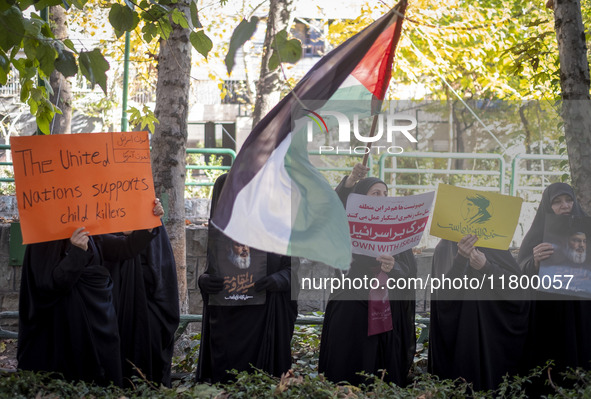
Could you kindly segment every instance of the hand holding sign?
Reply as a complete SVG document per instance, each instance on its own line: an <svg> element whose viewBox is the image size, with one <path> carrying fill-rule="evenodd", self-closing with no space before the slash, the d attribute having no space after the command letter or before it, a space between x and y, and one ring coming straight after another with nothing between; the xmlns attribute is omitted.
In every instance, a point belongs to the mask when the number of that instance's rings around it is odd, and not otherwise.
<svg viewBox="0 0 591 399"><path fill-rule="evenodd" d="M85 227L80 227L75 230L72 235L70 239L71 244L82 249L83 251L87 251L89 238L88 239L89 232L85 230Z"/></svg>
<svg viewBox="0 0 591 399"><path fill-rule="evenodd" d="M155 200L155 206L153 211L154 215L158 217L162 217L164 215L164 211L159 199L157 197Z"/></svg>
<svg viewBox="0 0 591 399"><path fill-rule="evenodd" d="M394 267L395 261L394 257L390 255L382 254L377 257L376 260L381 263L381 270L385 272L385 273L389 273Z"/></svg>
<svg viewBox="0 0 591 399"><path fill-rule="evenodd" d="M475 242L478 240L478 236L469 234L465 236L458 242L458 254L466 258L470 258L471 254L474 249Z"/></svg>

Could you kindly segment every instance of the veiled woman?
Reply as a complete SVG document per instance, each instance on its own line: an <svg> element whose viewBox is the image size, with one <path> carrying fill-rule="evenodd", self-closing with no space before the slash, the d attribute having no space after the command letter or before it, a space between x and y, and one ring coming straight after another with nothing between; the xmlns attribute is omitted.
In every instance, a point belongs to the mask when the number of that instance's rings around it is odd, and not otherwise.
<svg viewBox="0 0 591 399"><path fill-rule="evenodd" d="M555 364L552 370L552 380L558 381L560 373L568 367L579 367L590 368L591 354L591 301L577 297L540 292L536 292L532 307L528 356L530 360L529 367L541 366L551 358ZM521 245L518 257L518 261L525 274L532 275L538 274L541 262L549 258L554 252L552 244L543 242L546 215L553 214L575 217L585 215L570 185L563 183L553 183L544 190L541 201L532 224ZM543 382L539 382L538 388L543 387Z"/></svg>
<svg viewBox="0 0 591 399"><path fill-rule="evenodd" d="M265 303L258 305L228 306L212 305L211 295L219 293L225 284L223 278L216 275L216 246L221 245L220 232L210 225L208 240L208 262L206 271L199 277L198 282L202 294L204 306L201 341L196 376L197 382L227 382L234 378L229 370L250 371L254 367L279 377L291 368L291 341L297 316L297 302L291 299L291 267L297 267L298 259L271 253L263 253L266 260L266 277L262 277L253 284L256 292L265 292ZM213 188L210 215L213 215L227 175L223 174L217 179Z"/></svg>
<svg viewBox="0 0 591 399"><path fill-rule="evenodd" d="M414 291L406 292L389 290L381 291L389 294L385 301L378 301L371 289L361 289L351 291L343 290L335 292L330 298L326 309L320 348L319 370L328 379L334 382L346 381L357 386L368 381L361 373L372 374L381 377L385 370L384 380L402 386L406 384L409 370L413 360L416 344L414 325L415 310ZM417 265L411 249L394 256L384 254L375 258L355 254L350 268L346 277L351 279L376 278L399 278L416 277ZM350 177L345 177L336 190L345 205L348 194L353 193L374 196L387 196L387 185L377 178L365 178L347 186L347 179L354 180L362 174L358 165ZM376 319L375 314L385 315L389 320L384 328L383 319Z"/></svg>
<svg viewBox="0 0 591 399"><path fill-rule="evenodd" d="M499 288L490 290L488 276L493 276L495 283L499 283L499 277L504 275L507 282L511 275L522 275L518 265L509 250L504 250L476 247L478 236L467 235L457 243L442 239L436 247L433 255L431 275L435 278L462 279L467 278L485 282L484 289L456 289L436 291L432 294L431 301L430 331L428 366L429 372L446 379L462 378L473 384L474 390L485 390L496 389L505 374L514 375L522 372L523 368L528 324L529 301L514 298L524 293L515 292L513 296L506 296L507 293Z"/></svg>

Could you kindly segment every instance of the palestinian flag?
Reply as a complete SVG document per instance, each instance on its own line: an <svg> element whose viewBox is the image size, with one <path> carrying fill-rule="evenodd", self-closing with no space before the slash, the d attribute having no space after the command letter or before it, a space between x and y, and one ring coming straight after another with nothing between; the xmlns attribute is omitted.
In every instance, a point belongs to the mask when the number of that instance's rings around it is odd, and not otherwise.
<svg viewBox="0 0 591 399"><path fill-rule="evenodd" d="M261 250L318 261L343 269L349 269L351 257L351 242L346 214L341 202L326 180L310 162L307 153L306 116L326 106L335 99L362 100L368 114L378 111L390 81L392 62L401 31L406 2L403 0L385 15L326 55L311 69L290 93L286 96L257 124L243 145L227 178L212 220L214 225L234 240ZM311 109L304 104L315 104L316 109Z"/></svg>

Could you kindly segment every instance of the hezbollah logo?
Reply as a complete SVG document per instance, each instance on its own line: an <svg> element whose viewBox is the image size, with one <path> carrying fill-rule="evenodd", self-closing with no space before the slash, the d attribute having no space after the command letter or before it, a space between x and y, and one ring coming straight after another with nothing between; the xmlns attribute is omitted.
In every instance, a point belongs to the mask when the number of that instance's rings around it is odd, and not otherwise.
<svg viewBox="0 0 591 399"><path fill-rule="evenodd" d="M472 196L467 196L463 201L461 207L461 214L464 220L468 225L485 223L491 219L493 213L493 208L489 199L479 194Z"/></svg>
<svg viewBox="0 0 591 399"><path fill-rule="evenodd" d="M447 225L443 225L437 222L438 228L447 229L458 232L463 235L468 234L474 234L485 240L492 239L498 237L506 237L495 232L493 228L487 225L493 214L493 207L489 199L480 194L466 196L461 205L460 210L463 221L457 224L451 223Z"/></svg>

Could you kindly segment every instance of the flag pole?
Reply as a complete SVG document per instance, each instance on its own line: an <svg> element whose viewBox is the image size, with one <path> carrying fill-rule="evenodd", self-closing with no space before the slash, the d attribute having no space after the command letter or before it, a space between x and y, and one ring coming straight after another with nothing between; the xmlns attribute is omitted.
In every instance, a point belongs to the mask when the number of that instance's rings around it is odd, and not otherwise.
<svg viewBox="0 0 591 399"><path fill-rule="evenodd" d="M369 137L374 137L376 128L378 122L379 112L373 117L373 119ZM407 2L406 0L400 0L393 8L397 9L396 11L398 18L404 18L404 15L397 11L402 6L406 6ZM367 164L372 146L372 142L367 143L367 151L364 155L362 163L365 167ZM392 40L392 47L395 47L398 41ZM394 55L392 52L392 63L393 61Z"/></svg>
<svg viewBox="0 0 591 399"><path fill-rule="evenodd" d="M379 113L375 115L374 115L371 128L369 137L374 137L376 128L378 120L379 114ZM368 142L370 143L367 143L367 151L364 155L362 163L365 167L367 164L372 145L372 142Z"/></svg>

